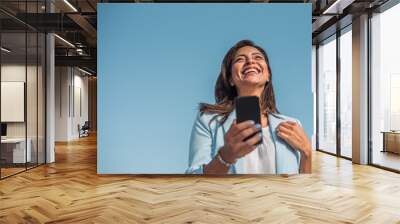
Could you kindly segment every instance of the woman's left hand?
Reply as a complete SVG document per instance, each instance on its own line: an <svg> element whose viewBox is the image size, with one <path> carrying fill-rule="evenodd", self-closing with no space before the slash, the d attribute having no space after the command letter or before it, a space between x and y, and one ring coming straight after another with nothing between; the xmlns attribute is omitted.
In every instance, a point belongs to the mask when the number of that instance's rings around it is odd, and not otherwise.
<svg viewBox="0 0 400 224"><path fill-rule="evenodd" d="M291 146L295 149L299 150L307 159L311 156L311 143L302 127L297 123L295 122L290 121L286 121L279 124L276 130L277 131L277 135L285 141Z"/></svg>

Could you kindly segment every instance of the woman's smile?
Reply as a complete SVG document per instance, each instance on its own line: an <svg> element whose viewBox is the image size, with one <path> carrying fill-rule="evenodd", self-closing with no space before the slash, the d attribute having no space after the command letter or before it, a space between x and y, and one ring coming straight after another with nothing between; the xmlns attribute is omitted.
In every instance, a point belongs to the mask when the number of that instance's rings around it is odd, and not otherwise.
<svg viewBox="0 0 400 224"><path fill-rule="evenodd" d="M246 77L252 75L261 75L262 73L261 74L262 70L259 67L255 66L246 66L248 67L244 67L241 73Z"/></svg>

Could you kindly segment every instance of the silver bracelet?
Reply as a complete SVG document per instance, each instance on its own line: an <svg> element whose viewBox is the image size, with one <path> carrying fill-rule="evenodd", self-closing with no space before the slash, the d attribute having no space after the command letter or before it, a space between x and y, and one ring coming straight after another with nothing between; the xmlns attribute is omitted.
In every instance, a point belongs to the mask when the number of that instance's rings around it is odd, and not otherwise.
<svg viewBox="0 0 400 224"><path fill-rule="evenodd" d="M223 159L220 154L219 151L216 156L219 162L221 163L228 168L234 164L235 163L229 163L224 160Z"/></svg>

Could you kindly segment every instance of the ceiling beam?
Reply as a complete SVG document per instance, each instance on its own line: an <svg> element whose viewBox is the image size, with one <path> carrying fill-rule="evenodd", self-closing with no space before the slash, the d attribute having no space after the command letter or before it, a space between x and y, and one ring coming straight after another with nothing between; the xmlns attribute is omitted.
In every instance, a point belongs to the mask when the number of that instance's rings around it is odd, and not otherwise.
<svg viewBox="0 0 400 224"><path fill-rule="evenodd" d="M90 40L90 44L95 46L96 44L97 34L97 30L90 24L86 18L79 14L74 14L76 13L66 15L78 25L82 28L82 29L90 38L87 39L88 43Z"/></svg>
<svg viewBox="0 0 400 224"><path fill-rule="evenodd" d="M95 57L87 56L55 56L55 65L58 66L74 66L87 67L91 69L92 71L96 71L97 65L97 60Z"/></svg>

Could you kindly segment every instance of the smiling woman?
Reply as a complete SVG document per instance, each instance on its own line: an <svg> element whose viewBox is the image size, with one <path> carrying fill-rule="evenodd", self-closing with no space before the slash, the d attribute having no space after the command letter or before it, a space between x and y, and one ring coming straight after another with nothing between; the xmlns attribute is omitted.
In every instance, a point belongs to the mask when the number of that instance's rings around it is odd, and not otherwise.
<svg viewBox="0 0 400 224"><path fill-rule="evenodd" d="M272 74L267 53L260 47L249 40L241 40L228 51L223 60L220 73L215 88L216 104L200 103L200 111L194 124L192 131L190 142L189 167L185 173L208 174L295 174L300 172L305 173L311 173L311 144L298 120L281 114L277 111L272 81ZM260 109L261 124L255 124L249 120L238 124L235 119L234 106L235 98L239 96L257 96L260 100ZM256 145L263 138L262 144ZM262 134L254 134L262 130Z"/></svg>

